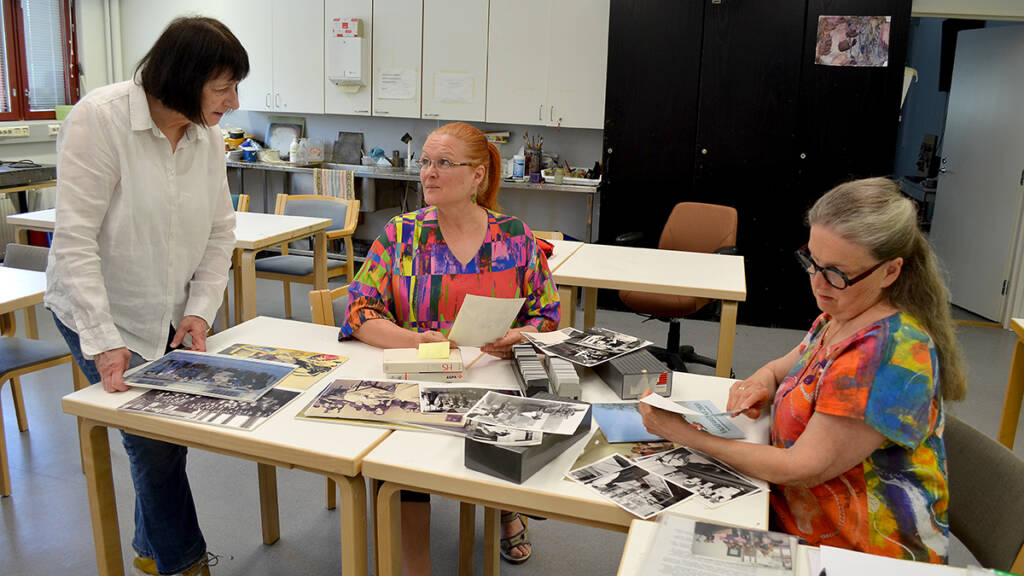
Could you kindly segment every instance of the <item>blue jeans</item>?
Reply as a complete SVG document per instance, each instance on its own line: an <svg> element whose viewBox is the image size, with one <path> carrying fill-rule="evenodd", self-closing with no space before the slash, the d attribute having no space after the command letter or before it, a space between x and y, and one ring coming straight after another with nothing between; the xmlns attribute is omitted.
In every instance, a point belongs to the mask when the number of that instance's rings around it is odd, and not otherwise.
<svg viewBox="0 0 1024 576"><path fill-rule="evenodd" d="M132 478L136 492L134 548L138 556L155 559L159 574L174 574L184 571L199 561L206 554L206 544L199 527L195 507L186 473L186 447L122 432L122 442L129 459ZM102 380L93 360L84 360L78 334L63 324L54 316L56 326L66 341L74 359L90 383L95 384ZM141 356L132 352L130 363L133 367L146 362ZM168 342L174 333L172 328Z"/></svg>

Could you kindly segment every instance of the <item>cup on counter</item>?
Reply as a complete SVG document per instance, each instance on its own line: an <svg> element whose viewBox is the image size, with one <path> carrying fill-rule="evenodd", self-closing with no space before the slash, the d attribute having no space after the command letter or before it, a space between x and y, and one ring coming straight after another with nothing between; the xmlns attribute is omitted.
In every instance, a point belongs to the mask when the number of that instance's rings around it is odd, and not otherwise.
<svg viewBox="0 0 1024 576"><path fill-rule="evenodd" d="M565 170L561 167L556 167L554 170L554 184L559 185L563 184L564 179L565 175Z"/></svg>

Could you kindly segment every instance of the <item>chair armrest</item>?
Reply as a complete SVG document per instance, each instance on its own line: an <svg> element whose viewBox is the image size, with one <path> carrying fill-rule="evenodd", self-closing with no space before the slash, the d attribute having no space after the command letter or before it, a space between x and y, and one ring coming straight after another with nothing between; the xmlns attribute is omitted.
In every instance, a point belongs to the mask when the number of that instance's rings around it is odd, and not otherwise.
<svg viewBox="0 0 1024 576"><path fill-rule="evenodd" d="M643 238L645 234L641 231L631 231L617 236L615 239L615 244L620 245L633 246L637 245Z"/></svg>

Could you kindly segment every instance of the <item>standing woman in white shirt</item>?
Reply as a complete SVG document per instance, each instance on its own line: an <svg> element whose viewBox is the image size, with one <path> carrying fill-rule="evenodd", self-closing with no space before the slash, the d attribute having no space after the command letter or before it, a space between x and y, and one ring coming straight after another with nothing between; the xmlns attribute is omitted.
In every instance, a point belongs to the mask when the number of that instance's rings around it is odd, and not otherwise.
<svg viewBox="0 0 1024 576"><path fill-rule="evenodd" d="M100 382L110 394L127 390L122 377L125 370L180 346L191 336L191 349L205 351L205 336L219 306L227 282L234 237L235 218L228 189L223 142L217 123L224 114L238 106L237 85L250 71L246 50L226 26L214 19L195 17L174 20L138 65L134 79L93 90L78 103L63 124L58 140L56 225L50 255L45 305L50 309L77 362L91 383ZM185 471L185 447L123 433L136 493L134 549L136 574L208 574L208 556Z"/></svg>

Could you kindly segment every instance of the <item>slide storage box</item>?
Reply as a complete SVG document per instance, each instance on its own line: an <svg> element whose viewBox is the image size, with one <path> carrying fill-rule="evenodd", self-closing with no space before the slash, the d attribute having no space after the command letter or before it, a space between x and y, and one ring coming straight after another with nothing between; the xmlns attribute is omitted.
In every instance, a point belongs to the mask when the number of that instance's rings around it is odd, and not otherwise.
<svg viewBox="0 0 1024 576"><path fill-rule="evenodd" d="M508 446L484 443L465 439L464 465L468 468L519 484L526 480L549 462L554 459L589 432L591 428L591 410L589 404L585 416L573 435L544 434L541 444L522 447ZM542 394L534 397L546 397L564 401L566 399Z"/></svg>

